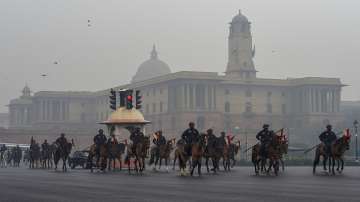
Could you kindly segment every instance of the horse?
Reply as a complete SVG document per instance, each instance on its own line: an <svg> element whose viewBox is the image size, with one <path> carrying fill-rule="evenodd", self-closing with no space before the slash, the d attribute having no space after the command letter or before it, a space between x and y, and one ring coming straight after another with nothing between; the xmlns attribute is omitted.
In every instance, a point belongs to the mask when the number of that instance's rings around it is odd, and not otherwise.
<svg viewBox="0 0 360 202"><path fill-rule="evenodd" d="M109 155L108 147L106 144L100 145L99 149L99 153L100 155L98 156L96 151L97 147L94 143L93 145L90 146L88 158L87 163L87 168L90 168L90 171L93 172L94 165L95 165L96 168L100 168L101 171L105 171L107 165L108 153ZM93 162L94 157L98 158L95 164Z"/></svg>
<svg viewBox="0 0 360 202"><path fill-rule="evenodd" d="M28 149L27 148L24 152L23 160L23 164L27 165L30 161L30 150Z"/></svg>
<svg viewBox="0 0 360 202"><path fill-rule="evenodd" d="M192 144L192 149L191 147L192 155L192 166L190 174L193 176L194 170L197 166L198 170L198 175L201 176L201 169L202 159L204 152L206 144L206 141L205 134L201 134L196 142Z"/></svg>
<svg viewBox="0 0 360 202"><path fill-rule="evenodd" d="M15 146L12 150L12 154L13 166L16 167L20 167L20 162L22 158L22 150L20 148L16 147Z"/></svg>
<svg viewBox="0 0 360 202"><path fill-rule="evenodd" d="M190 157L185 150L185 143L183 139L180 139L176 144L176 148L174 153L173 170L175 170L175 165L178 158L179 162L180 163L178 163L180 171L180 175L182 176L186 175L186 165L190 158Z"/></svg>
<svg viewBox="0 0 360 202"><path fill-rule="evenodd" d="M70 143L68 142L63 145L59 145L56 143L55 142L56 148L56 149L54 153L54 156L55 170L57 170L57 166L61 158L62 162L62 171L65 172L67 171L67 160L71 152L73 144L73 142Z"/></svg>
<svg viewBox="0 0 360 202"><path fill-rule="evenodd" d="M268 175L272 167L273 169L274 167L274 172L276 176L278 176L280 160L281 157L280 146L282 142L282 136L274 135L268 149L267 157L266 158L270 160L269 166L267 170L267 173ZM262 165L263 164L266 162L262 161Z"/></svg>
<svg viewBox="0 0 360 202"><path fill-rule="evenodd" d="M260 151L260 144L258 143L256 144L252 147L252 153L251 160L254 166L256 176L257 175L259 175L260 169L263 170L263 167L260 168L260 164L259 164L261 160Z"/></svg>
<svg viewBox="0 0 360 202"><path fill-rule="evenodd" d="M219 170L219 162L221 158L222 158L227 159L227 154L228 152L226 147L225 149L226 144L225 143L221 138L222 137L217 137L210 141L209 141L208 137L206 143L205 147L204 156L205 160L205 164L207 168L207 172L211 172L210 171L208 163L209 159L211 159L213 166L214 167L210 170L216 173L217 170ZM225 158L224 158L224 154L225 154ZM225 165L224 163L224 167L225 169Z"/></svg>
<svg viewBox="0 0 360 202"><path fill-rule="evenodd" d="M285 169L285 163L283 159L283 155L288 153L288 143L286 139L282 139L284 140L281 140L279 147L280 156L280 160L279 158L282 167L282 171L286 170Z"/></svg>
<svg viewBox="0 0 360 202"><path fill-rule="evenodd" d="M155 169L156 171L156 167L159 161L159 171L161 168L163 158L165 161L166 170L168 171L168 162L170 159L170 155L174 148L175 140L176 139L170 139L172 140L168 140L165 145L160 145L158 149L158 154L155 149L152 152L152 156L155 157L156 157L155 162L154 170ZM152 164L151 160L150 162L150 166Z"/></svg>
<svg viewBox="0 0 360 202"><path fill-rule="evenodd" d="M135 171L138 173L142 173L143 170L145 170L145 159L147 156L148 151L150 147L150 137L148 136L141 136L138 143L136 144L134 148L133 147L132 145L128 145L127 148L127 156L124 162L128 164L128 169L129 175L131 172L130 163L131 158L133 158L136 160L134 161L135 167Z"/></svg>
<svg viewBox="0 0 360 202"><path fill-rule="evenodd" d="M41 151L41 160L42 168L48 168L48 169L53 167L53 154L55 150L54 145L49 145L48 147Z"/></svg>
<svg viewBox="0 0 360 202"><path fill-rule="evenodd" d="M337 161L337 170L340 174L343 171L344 167L344 163L343 156L345 152L345 151L349 150L350 146L349 144L350 142L350 136L346 135L344 135L344 136L336 140L334 144L331 147L331 153L330 157L332 160L332 174L335 175L335 171L334 169L335 165L335 161ZM341 169L340 166L340 161L341 163Z"/></svg>
<svg viewBox="0 0 360 202"><path fill-rule="evenodd" d="M116 165L116 161L117 159L120 165L120 170L122 170L122 155L124 154L125 150L125 144L121 143L112 144L110 141L107 145L108 149L108 169L110 172L111 168L111 163L113 163L113 169L115 169Z"/></svg>
<svg viewBox="0 0 360 202"><path fill-rule="evenodd" d="M317 173L316 172L316 168L320 161L320 157L323 157L323 168L325 172L327 170L326 165L327 160L329 157L326 152L326 148L325 144L321 143L316 146L315 154L315 158L313 162L313 174ZM330 163L331 159L329 159L329 171L330 169Z"/></svg>
<svg viewBox="0 0 360 202"><path fill-rule="evenodd" d="M232 143L229 146L228 158L229 160L229 167L230 165L229 169L234 167L236 163L236 159L235 158L239 151L240 147L240 141L236 141L238 142L236 144ZM231 162L232 160L232 164Z"/></svg>
<svg viewBox="0 0 360 202"><path fill-rule="evenodd" d="M0 166L2 167L6 167L6 158L5 157L6 149L1 149L0 154Z"/></svg>
<svg viewBox="0 0 360 202"><path fill-rule="evenodd" d="M38 143L35 143L30 146L29 154L30 160L29 168L38 168L39 166L40 157L41 157L40 147Z"/></svg>

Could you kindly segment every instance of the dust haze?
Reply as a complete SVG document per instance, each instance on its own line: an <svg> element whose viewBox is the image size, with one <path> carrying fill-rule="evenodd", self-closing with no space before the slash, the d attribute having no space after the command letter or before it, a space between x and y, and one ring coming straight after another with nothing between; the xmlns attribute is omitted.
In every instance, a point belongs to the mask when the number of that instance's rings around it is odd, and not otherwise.
<svg viewBox="0 0 360 202"><path fill-rule="evenodd" d="M360 100L358 70L360 46L360 16L359 12L360 2L355 0L306 0L298 1L276 0L269 1L257 0L232 0L222 1L200 0L196 1L190 0L141 0L110 0L106 1L86 0L71 1L67 0L39 0L35 1L15 0L1 0L0 5L0 22L2 29L0 35L0 88L2 95L0 99L0 111L6 111L9 100L19 96L22 88L27 83L33 91L48 90L86 90L93 91L128 83L131 79L140 63L149 58L152 44L156 43L159 54L159 58L169 64L173 72L185 70L223 72L226 66L227 52L228 21L240 10L251 20L253 38L256 48L255 67L259 72L258 77L280 78L312 76L337 77L350 86L343 89L342 100Z"/></svg>

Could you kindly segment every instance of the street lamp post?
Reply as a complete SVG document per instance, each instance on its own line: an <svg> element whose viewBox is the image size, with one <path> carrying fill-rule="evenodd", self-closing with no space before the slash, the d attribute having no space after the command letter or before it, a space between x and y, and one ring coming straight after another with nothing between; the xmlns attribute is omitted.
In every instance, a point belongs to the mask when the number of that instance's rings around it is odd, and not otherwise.
<svg viewBox="0 0 360 202"><path fill-rule="evenodd" d="M358 125L359 123L356 119L353 124L354 125L355 133L355 161L358 162L359 162L358 155Z"/></svg>

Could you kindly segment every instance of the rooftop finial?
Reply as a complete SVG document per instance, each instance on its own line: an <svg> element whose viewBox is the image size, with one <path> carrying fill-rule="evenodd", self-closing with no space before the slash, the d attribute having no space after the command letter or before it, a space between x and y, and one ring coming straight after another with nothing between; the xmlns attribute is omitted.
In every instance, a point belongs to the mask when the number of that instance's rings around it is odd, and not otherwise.
<svg viewBox="0 0 360 202"><path fill-rule="evenodd" d="M151 52L151 59L157 59L158 57L158 55L156 49L155 44L153 44L153 48Z"/></svg>

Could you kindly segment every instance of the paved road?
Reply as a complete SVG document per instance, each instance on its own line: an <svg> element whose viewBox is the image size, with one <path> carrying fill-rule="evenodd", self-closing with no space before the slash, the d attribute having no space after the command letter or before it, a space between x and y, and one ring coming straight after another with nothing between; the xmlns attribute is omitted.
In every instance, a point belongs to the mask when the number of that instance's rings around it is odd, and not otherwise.
<svg viewBox="0 0 360 202"><path fill-rule="evenodd" d="M229 173L221 172L217 175L205 174L201 177L180 177L174 172L157 172L147 171L143 176L129 175L125 172L91 173L86 170L72 170L66 173L38 169L32 170L25 168L0 168L0 201L108 201L232 201L318 201L338 201L347 202L360 200L360 167L346 167L344 174L336 176L326 176L322 174L313 177L310 167L291 167L279 176L254 176L250 167L238 167Z"/></svg>

